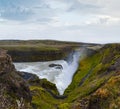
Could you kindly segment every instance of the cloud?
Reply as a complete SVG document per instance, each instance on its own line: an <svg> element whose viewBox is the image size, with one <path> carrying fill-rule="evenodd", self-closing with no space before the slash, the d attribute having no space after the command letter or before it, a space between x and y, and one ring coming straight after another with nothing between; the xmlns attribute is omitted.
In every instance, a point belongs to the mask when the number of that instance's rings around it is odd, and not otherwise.
<svg viewBox="0 0 120 109"><path fill-rule="evenodd" d="M86 24L91 25L111 25L114 24L112 25L119 24L120 22L120 18L118 17L114 17L106 15L97 15L93 17L87 21L86 20Z"/></svg>
<svg viewBox="0 0 120 109"><path fill-rule="evenodd" d="M7 10L7 8L1 11L0 14L1 12L1 17L9 20L25 20L30 17L30 16L32 13L29 9L22 7L15 7L10 9L8 8Z"/></svg>
<svg viewBox="0 0 120 109"><path fill-rule="evenodd" d="M21 5L20 6L21 1L19 0L14 1L16 0L5 0L7 1L3 0L0 0L0 14L2 18L8 19L17 20L21 19L22 20L26 18L28 14L29 16L30 12L28 8Z"/></svg>
<svg viewBox="0 0 120 109"><path fill-rule="evenodd" d="M46 22L46 18L47 19L49 19L49 17L52 17L50 16L54 14L52 14L50 15L51 11L50 10L49 12L50 8L44 1L45 0L0 0L0 17L6 19L11 20L15 20L19 21L30 20L31 18L31 21L36 19L36 21L40 21L40 20L41 18L42 20L41 19L42 22L43 20L44 18ZM48 22L49 20L47 20Z"/></svg>
<svg viewBox="0 0 120 109"><path fill-rule="evenodd" d="M99 42L112 41L120 41L120 33L118 28L120 27L120 13L119 15L120 5L119 7L120 1L118 0L0 0L0 39L6 38L11 39L35 39L33 38L40 39L51 39L68 40L92 42Z"/></svg>
<svg viewBox="0 0 120 109"><path fill-rule="evenodd" d="M74 2L73 2L68 10L68 12L75 11L82 13L88 13L92 12L92 13L97 11L101 8L98 6L93 4L87 3L83 3L82 1L74 0Z"/></svg>

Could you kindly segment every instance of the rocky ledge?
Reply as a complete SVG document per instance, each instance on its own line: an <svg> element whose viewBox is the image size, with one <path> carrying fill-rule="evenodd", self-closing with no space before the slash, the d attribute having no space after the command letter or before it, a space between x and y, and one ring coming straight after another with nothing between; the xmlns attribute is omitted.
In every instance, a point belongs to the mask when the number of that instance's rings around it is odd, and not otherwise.
<svg viewBox="0 0 120 109"><path fill-rule="evenodd" d="M14 65L12 64L12 60L10 56L6 54L6 51L4 50L0 50L0 102L1 100L0 105L0 109L30 109L31 97L32 99L29 88L27 84L19 75L15 69Z"/></svg>

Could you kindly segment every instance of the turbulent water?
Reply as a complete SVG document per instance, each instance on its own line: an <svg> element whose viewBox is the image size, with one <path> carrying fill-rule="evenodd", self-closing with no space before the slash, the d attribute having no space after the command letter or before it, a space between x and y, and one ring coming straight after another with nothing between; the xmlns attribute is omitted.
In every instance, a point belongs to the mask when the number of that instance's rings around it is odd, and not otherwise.
<svg viewBox="0 0 120 109"><path fill-rule="evenodd" d="M65 90L71 82L72 80L72 78L78 67L78 63L80 55L80 52L76 52L75 54L74 52L73 58L71 57L68 61L68 62L64 60L53 61L43 62L30 62L26 63L28 62L18 63L14 63L15 66L18 71L22 71L29 72L35 74L39 76L39 78L45 78L49 81L56 84L56 86L61 96L63 94ZM55 67L49 67L50 64L57 64L62 65L63 68L58 68L58 69Z"/></svg>

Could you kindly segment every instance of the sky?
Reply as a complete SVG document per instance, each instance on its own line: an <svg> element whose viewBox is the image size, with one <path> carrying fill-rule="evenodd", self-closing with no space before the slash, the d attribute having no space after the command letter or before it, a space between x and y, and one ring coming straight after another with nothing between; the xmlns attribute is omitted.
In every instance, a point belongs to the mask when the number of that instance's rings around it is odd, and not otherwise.
<svg viewBox="0 0 120 109"><path fill-rule="evenodd" d="M0 40L7 39L19 39L23 40L34 39L49 39L71 41L84 42L101 43L120 42L120 0L0 0Z"/></svg>

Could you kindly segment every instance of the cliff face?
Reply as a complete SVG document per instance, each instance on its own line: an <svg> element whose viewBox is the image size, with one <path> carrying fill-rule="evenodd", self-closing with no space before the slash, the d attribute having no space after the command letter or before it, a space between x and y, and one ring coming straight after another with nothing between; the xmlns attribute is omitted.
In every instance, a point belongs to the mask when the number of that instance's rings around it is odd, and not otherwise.
<svg viewBox="0 0 120 109"><path fill-rule="evenodd" d="M65 59L68 55L71 51L72 53L72 49L69 48L65 49L66 50L59 48L61 49L51 50L52 49L46 50L42 50L38 48L36 51L36 47L34 48L28 48L28 50L24 49L24 48L20 50L8 50L8 54L12 56L14 62L30 62L43 61L47 61L56 60Z"/></svg>
<svg viewBox="0 0 120 109"><path fill-rule="evenodd" d="M8 50L8 54L11 56L13 61L16 62L28 62L45 61L50 61L55 60L66 59L70 53L74 51L75 48L80 48L78 47L84 48L82 47L96 46L96 44L88 44L82 43L66 42L55 41L43 40L44 41L37 40L31 41L33 40L25 41L10 40L6 41L0 41L0 47L1 49L5 49Z"/></svg>
<svg viewBox="0 0 120 109"><path fill-rule="evenodd" d="M15 70L13 63L12 65L12 60L10 56L6 54L6 50L1 50L0 53L0 74L8 73L9 72L13 72L11 71Z"/></svg>
<svg viewBox="0 0 120 109"><path fill-rule="evenodd" d="M6 54L6 51L4 50L0 50L0 109L27 109L27 108L29 109L30 107L31 98L30 91L26 83L19 75L16 71L13 64L12 65L12 60L10 56Z"/></svg>

